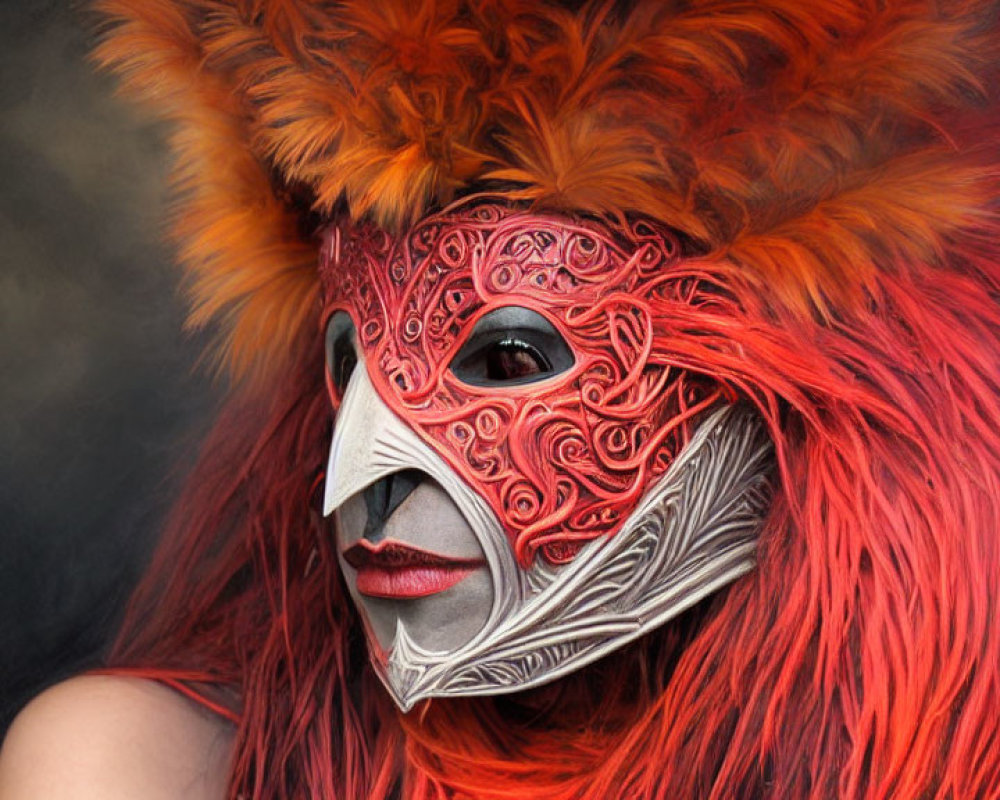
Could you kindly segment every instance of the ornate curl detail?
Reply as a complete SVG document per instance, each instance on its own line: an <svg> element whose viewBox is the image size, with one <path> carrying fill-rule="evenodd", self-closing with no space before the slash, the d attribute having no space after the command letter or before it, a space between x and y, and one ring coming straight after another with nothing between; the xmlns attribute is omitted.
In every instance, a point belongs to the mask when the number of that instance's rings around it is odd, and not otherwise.
<svg viewBox="0 0 1000 800"><path fill-rule="evenodd" d="M638 499L671 464L692 435L698 417L725 399L722 387L683 369L670 355L671 327L665 322L716 298L680 268L677 238L655 221L637 220L626 226L567 217L532 214L507 205L478 201L427 218L402 238L392 239L369 223L327 229L320 270L327 307L347 309L354 318L374 386L387 404L442 456L490 505L505 528L521 564L528 565L539 551L550 563L565 563L587 542L616 532ZM566 340L576 361L571 369L534 387L484 388L464 384L450 369L451 361L482 314L507 304L526 307L546 316Z"/></svg>

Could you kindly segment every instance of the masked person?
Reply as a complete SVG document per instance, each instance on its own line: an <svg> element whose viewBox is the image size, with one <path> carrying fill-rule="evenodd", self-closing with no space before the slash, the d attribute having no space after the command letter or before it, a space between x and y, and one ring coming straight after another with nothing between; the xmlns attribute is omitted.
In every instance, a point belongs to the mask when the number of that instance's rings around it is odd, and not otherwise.
<svg viewBox="0 0 1000 800"><path fill-rule="evenodd" d="M96 58L176 126L177 235L190 276L194 325L219 320L220 358L235 386L102 676L82 678L39 700L14 743L24 753L49 718L74 742L74 704L127 723L129 741L144 743L130 779L168 795L178 774L205 797L300 798L988 797L1000 792L1000 550L1000 348L996 4L985 2L381 2L106 0L97 4L109 24ZM122 733L90 736L97 763ZM93 781L127 780L95 766Z"/></svg>

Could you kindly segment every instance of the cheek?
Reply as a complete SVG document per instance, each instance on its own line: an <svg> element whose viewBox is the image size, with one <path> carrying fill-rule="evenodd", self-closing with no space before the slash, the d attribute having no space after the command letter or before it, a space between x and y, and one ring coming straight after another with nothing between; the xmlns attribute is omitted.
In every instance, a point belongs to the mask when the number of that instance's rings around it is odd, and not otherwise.
<svg viewBox="0 0 1000 800"><path fill-rule="evenodd" d="M459 558L480 558L483 554L483 549L476 534L456 504L439 484L431 480L427 480L420 484L390 518L386 526L386 534L391 538L428 550Z"/></svg>

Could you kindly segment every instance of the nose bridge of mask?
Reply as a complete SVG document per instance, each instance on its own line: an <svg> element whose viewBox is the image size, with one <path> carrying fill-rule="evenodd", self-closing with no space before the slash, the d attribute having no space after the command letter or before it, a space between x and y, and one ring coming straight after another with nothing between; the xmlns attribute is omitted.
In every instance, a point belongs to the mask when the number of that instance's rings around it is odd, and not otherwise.
<svg viewBox="0 0 1000 800"><path fill-rule="evenodd" d="M400 464L401 451L409 450L416 436L385 404L374 390L363 362L359 360L344 395L336 420L327 470L323 515L329 515L353 495L362 491L382 478L408 465Z"/></svg>
<svg viewBox="0 0 1000 800"><path fill-rule="evenodd" d="M328 463L323 509L326 516L330 515L350 497L363 491L385 477L406 470L420 470L438 482L457 505L470 525L482 538L488 556L499 549L498 544L504 538L500 524L489 505L408 425L387 406L372 384L362 355L350 379L337 415Z"/></svg>

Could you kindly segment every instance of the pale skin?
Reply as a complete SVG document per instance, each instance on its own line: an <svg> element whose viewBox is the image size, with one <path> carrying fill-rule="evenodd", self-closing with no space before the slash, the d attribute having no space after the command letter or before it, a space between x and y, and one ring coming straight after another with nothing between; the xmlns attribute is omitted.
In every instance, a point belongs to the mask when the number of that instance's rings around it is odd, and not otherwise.
<svg viewBox="0 0 1000 800"><path fill-rule="evenodd" d="M54 686L33 700L16 718L0 751L0 800L196 800L224 800L226 785L233 744L234 726L167 687L148 680L108 676L80 676Z"/></svg>

